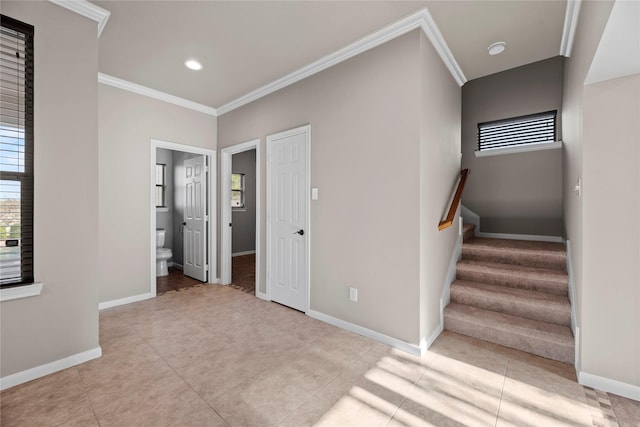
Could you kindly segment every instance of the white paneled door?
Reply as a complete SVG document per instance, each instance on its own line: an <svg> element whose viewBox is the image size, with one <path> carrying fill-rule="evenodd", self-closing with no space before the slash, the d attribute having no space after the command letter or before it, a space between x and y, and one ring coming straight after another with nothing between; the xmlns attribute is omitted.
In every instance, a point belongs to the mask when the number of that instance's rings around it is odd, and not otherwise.
<svg viewBox="0 0 640 427"><path fill-rule="evenodd" d="M309 161L310 125L266 137L267 138L268 160L268 235L267 268L268 292L271 300L304 312L308 310L309 277L308 273L309 229Z"/></svg>
<svg viewBox="0 0 640 427"><path fill-rule="evenodd" d="M183 264L184 274L204 282L207 282L207 225L206 156L200 156L185 161L186 194L184 226L184 260Z"/></svg>

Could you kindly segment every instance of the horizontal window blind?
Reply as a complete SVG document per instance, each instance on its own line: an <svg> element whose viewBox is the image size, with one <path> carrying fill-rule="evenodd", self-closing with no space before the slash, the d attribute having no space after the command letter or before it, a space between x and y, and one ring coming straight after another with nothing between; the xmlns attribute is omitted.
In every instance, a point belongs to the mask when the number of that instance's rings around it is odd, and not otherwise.
<svg viewBox="0 0 640 427"><path fill-rule="evenodd" d="M33 282L33 145L33 27L1 14L0 19L0 286L5 287Z"/></svg>
<svg viewBox="0 0 640 427"><path fill-rule="evenodd" d="M488 122L478 124L478 151L542 143L545 142L552 142L556 140L556 121L557 111L550 111L541 113Z"/></svg>

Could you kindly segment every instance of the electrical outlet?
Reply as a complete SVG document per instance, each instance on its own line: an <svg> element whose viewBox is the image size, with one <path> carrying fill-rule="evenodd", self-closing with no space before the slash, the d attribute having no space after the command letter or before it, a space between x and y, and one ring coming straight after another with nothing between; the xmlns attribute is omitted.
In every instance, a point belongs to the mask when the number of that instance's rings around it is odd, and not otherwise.
<svg viewBox="0 0 640 427"><path fill-rule="evenodd" d="M357 288L350 287L349 290L349 297L351 301L356 302L357 302L358 296L358 292Z"/></svg>

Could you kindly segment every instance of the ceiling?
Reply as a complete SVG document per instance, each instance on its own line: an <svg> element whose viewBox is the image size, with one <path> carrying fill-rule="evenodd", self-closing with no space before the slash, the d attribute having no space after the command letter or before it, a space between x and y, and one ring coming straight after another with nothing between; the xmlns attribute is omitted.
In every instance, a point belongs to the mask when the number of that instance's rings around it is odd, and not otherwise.
<svg viewBox="0 0 640 427"><path fill-rule="evenodd" d="M99 69L102 73L214 108L219 107L315 61L415 12L427 7L467 80L559 55L566 4L566 0L548 1L224 1L112 1L100 0L93 3L112 12L99 39ZM488 56L487 47L495 41L505 41L508 49L500 56ZM205 67L200 71L190 71L182 64L189 58L197 58Z"/></svg>

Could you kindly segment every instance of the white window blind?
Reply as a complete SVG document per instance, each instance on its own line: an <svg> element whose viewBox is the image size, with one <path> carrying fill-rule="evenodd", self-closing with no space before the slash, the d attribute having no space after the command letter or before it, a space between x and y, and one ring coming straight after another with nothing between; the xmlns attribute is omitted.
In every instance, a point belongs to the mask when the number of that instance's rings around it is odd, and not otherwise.
<svg viewBox="0 0 640 427"><path fill-rule="evenodd" d="M557 111L550 111L541 113L482 123L478 123L478 150L482 151L503 148L507 148L519 146L552 142L556 141L556 121Z"/></svg>

